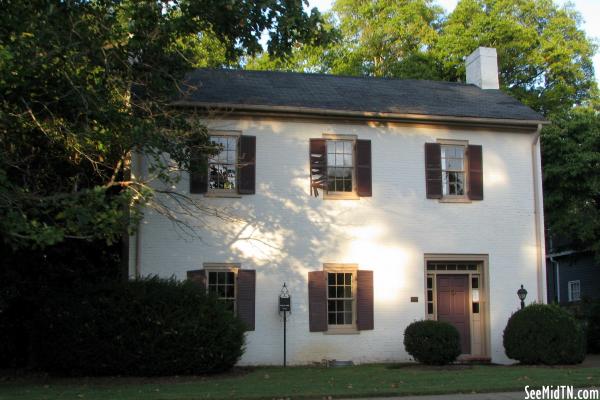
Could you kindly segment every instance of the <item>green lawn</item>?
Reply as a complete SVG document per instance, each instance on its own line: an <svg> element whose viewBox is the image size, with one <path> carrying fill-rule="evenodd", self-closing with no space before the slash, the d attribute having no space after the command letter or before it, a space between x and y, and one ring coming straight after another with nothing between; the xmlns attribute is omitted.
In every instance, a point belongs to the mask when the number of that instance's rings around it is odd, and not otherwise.
<svg viewBox="0 0 600 400"><path fill-rule="evenodd" d="M526 385L534 387L544 385L572 385L579 387L600 385L600 368L561 367L479 366L457 366L442 368L411 366L398 366L377 364L340 368L294 367L285 369L272 367L258 368L212 377L132 378L49 379L17 378L5 380L0 384L0 399L61 399L118 400L142 399L147 400L170 399L273 399L279 398L306 399L310 398L379 396L448 393L461 393L520 390Z"/></svg>

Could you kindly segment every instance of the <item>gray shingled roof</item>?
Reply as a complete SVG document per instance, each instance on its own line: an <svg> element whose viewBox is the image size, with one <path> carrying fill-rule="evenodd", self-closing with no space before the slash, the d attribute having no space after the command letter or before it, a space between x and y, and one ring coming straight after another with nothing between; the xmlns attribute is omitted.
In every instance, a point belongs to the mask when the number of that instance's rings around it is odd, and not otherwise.
<svg viewBox="0 0 600 400"><path fill-rule="evenodd" d="M438 81L393 79L263 71L198 69L189 74L184 82L191 87L187 94L179 98L179 104L210 106L227 105L272 107L276 110L284 107L299 110L317 110L384 113L458 117L501 119L528 121L543 121L544 117L500 90L483 90L473 85Z"/></svg>

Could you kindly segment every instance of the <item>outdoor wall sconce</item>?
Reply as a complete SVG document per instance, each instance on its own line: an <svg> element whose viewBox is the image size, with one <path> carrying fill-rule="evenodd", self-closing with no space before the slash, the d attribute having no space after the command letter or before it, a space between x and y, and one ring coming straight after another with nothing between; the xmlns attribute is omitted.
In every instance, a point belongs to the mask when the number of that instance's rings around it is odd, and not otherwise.
<svg viewBox="0 0 600 400"><path fill-rule="evenodd" d="M524 301L528 293L526 289L525 290L523 286L521 283L521 287L517 292L518 297L520 300L521 308L522 310L525 306L525 305Z"/></svg>

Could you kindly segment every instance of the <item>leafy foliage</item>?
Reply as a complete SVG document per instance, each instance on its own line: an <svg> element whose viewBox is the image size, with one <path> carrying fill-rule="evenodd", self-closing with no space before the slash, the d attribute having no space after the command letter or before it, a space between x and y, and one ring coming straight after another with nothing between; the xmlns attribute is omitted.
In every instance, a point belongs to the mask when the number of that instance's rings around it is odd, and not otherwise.
<svg viewBox="0 0 600 400"><path fill-rule="evenodd" d="M304 13L300 0L268 0L260 3L234 0L224 5L220 1L94 0L35 0L29 1L9 0L2 3L3 12L0 16L0 230L3 241L17 247L43 247L71 238L115 242L126 230L134 227L139 216L138 205L150 203L156 193L147 182L158 177L169 183L177 182L180 169L189 169L192 150L207 153L217 150L208 145L206 132L189 111L170 107L170 102L183 88L179 86L186 71L195 66L231 64L243 54L251 54L260 49L259 37L265 32L269 34L268 51L274 55L283 55L298 41L318 41L321 33L319 12ZM128 176L130 156L134 151L146 154L150 176L134 180ZM165 162L165 155L173 162Z"/></svg>
<svg viewBox="0 0 600 400"><path fill-rule="evenodd" d="M584 328L585 334L587 341L587 352L591 354L600 354L600 301L595 301L587 299L581 300L583 301L560 305L573 315L576 319Z"/></svg>
<svg viewBox="0 0 600 400"><path fill-rule="evenodd" d="M448 80L463 80L465 76L464 58L478 46L496 47L498 52L500 79L503 89L534 109L548 114L589 100L596 90L592 60L596 47L580 27L581 17L571 6L558 7L553 0L461 0L444 25L433 52L442 65Z"/></svg>
<svg viewBox="0 0 600 400"><path fill-rule="evenodd" d="M213 373L229 370L243 354L244 334L243 324L217 299L206 296L203 289L193 283L149 278L143 280L115 283L93 287L79 293L66 293L62 296L57 295L43 305L41 316L37 323L35 355L38 367L53 373L81 375L128 375L139 376Z"/></svg>
<svg viewBox="0 0 600 400"><path fill-rule="evenodd" d="M123 273L120 257L120 244L108 245L102 241L87 242L70 239L63 242L40 249L13 249L0 242L0 257L2 264L0 271L0 368L28 367L32 359L34 323L42 305L55 296L73 292L74 288L80 288L121 279L128 274Z"/></svg>
<svg viewBox="0 0 600 400"><path fill-rule="evenodd" d="M556 305L532 304L518 311L511 316L503 333L503 341L506 353L509 358L515 359L524 364L544 364L548 365L581 363L585 356L585 340L583 330L571 314Z"/></svg>
<svg viewBox="0 0 600 400"><path fill-rule="evenodd" d="M542 140L544 163L545 210L547 223L551 228L551 233L558 233L573 240L573 244L581 248L590 248L600 255L600 173L600 117L596 111L590 108L577 108L569 112L554 116L550 126L544 128Z"/></svg>
<svg viewBox="0 0 600 400"><path fill-rule="evenodd" d="M431 365L444 365L453 362L461 353L459 331L452 325L445 322L429 320L412 322L405 330L404 337L404 345L407 352L419 362Z"/></svg>

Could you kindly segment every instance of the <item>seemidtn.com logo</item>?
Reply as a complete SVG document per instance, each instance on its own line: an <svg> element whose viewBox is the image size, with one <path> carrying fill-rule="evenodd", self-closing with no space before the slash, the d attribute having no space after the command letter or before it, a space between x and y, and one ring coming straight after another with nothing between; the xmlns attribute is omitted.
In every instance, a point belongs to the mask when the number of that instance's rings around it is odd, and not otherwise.
<svg viewBox="0 0 600 400"><path fill-rule="evenodd" d="M525 386L525 399L528 400L532 399L539 400L557 400L561 399L570 400L587 400L600 399L600 394L599 389L576 389L572 386L562 385L557 386L544 386L540 389L530 389L530 386Z"/></svg>

